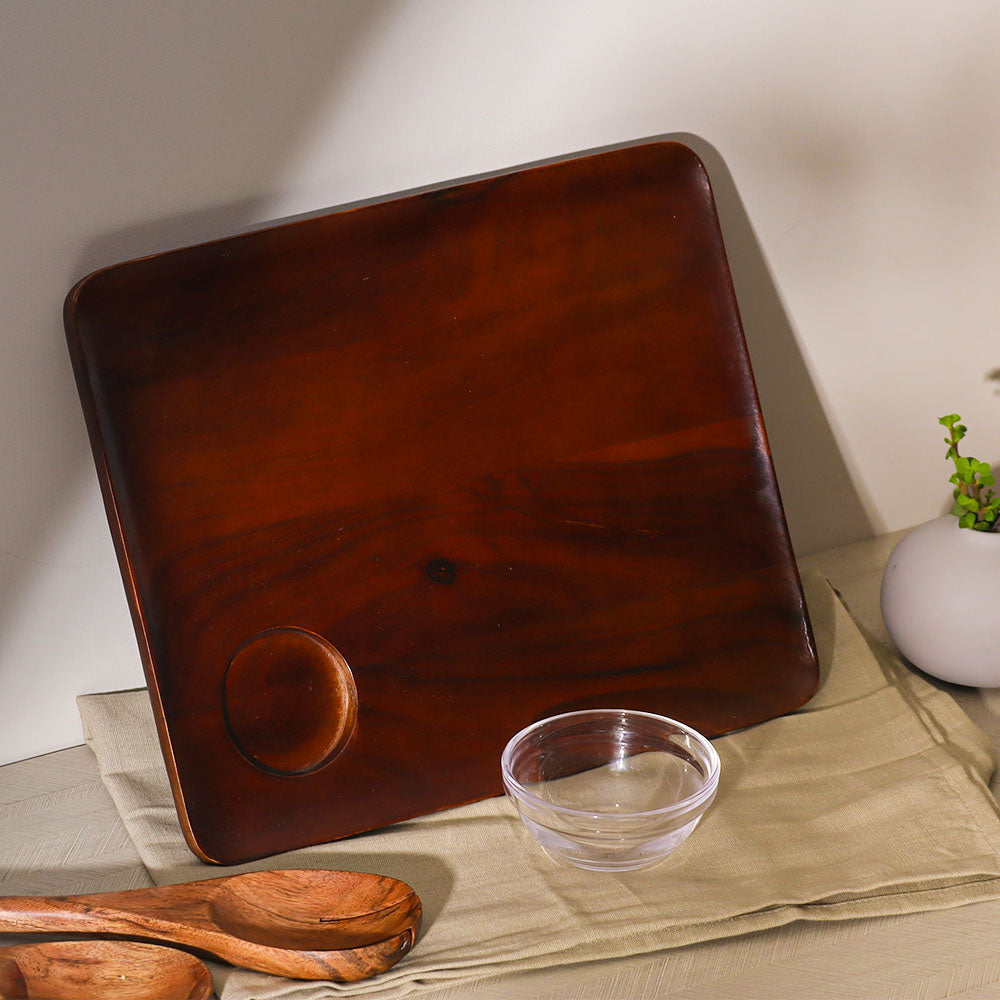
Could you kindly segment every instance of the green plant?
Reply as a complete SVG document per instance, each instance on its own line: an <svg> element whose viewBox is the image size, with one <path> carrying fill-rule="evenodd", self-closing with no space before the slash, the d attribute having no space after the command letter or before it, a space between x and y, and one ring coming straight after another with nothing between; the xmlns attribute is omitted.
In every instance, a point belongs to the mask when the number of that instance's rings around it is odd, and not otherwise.
<svg viewBox="0 0 1000 1000"><path fill-rule="evenodd" d="M956 471L949 480L955 487L953 494L955 502L951 513L959 518L959 527L983 531L997 531L1000 526L1000 498L991 488L995 482L990 465L974 458L961 456L957 445L967 432L958 414L951 414L939 418L939 423L947 428L950 436L944 439L948 447L946 458L954 460Z"/></svg>

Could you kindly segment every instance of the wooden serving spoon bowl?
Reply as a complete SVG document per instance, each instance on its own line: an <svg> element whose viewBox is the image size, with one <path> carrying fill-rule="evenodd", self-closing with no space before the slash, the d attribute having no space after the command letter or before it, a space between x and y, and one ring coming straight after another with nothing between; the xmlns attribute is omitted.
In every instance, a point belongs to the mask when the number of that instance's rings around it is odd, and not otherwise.
<svg viewBox="0 0 1000 1000"><path fill-rule="evenodd" d="M156 945L127 941L74 940L20 945L0 949L0 1000L123 1000L208 1000L212 994L212 978L206 966L193 956L181 951Z"/></svg>
<svg viewBox="0 0 1000 1000"><path fill-rule="evenodd" d="M373 874L322 870L269 870L153 888L64 897L0 897L0 932L51 932L90 935L103 934L169 942L198 950L237 966L291 978L348 982L366 979L391 967L412 948L419 928L422 910L419 897L409 885L393 878Z"/></svg>

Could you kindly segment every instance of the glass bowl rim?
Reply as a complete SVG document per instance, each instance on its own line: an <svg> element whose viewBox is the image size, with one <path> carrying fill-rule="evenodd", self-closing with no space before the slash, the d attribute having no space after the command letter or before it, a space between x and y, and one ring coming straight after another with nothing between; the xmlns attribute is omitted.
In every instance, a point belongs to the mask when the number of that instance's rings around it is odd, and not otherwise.
<svg viewBox="0 0 1000 1000"><path fill-rule="evenodd" d="M708 738L693 728L677 720L659 714L630 709L608 708L595 708L563 713L537 720L519 731L510 738L501 755L501 773L505 789L517 799L522 799L555 813L566 815L616 818L620 819L650 817L684 811L698 805L716 792L721 770L721 761L717 751ZM658 808L624 813L575 808L552 803L528 790L511 772L511 758L516 747L534 731L552 723L594 714L602 713L651 719L674 727L690 737L707 755L709 766L703 785L689 796Z"/></svg>

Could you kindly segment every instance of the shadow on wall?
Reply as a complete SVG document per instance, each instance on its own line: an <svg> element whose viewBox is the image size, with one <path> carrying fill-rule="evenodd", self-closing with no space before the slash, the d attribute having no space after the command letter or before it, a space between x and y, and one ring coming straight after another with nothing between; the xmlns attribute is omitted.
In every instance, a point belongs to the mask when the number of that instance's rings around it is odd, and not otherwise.
<svg viewBox="0 0 1000 1000"><path fill-rule="evenodd" d="M662 137L685 143L701 157L711 180L739 307L793 546L799 556L872 536L874 529L853 483L811 379L773 277L730 172L718 151L699 136L680 133Z"/></svg>
<svg viewBox="0 0 1000 1000"><path fill-rule="evenodd" d="M61 323L61 301L74 283L92 270L130 258L244 231L259 221L272 186L311 129L314 114L330 114L330 96L346 104L354 71L395 6L382 0L264 5L232 0L183 7L144 0L117 12L100 5L26 5L1 12L7 40L0 81L8 96L0 121L12 143L5 169L12 213L5 239L11 264L0 278L0 347L6 348L8 380L0 397L0 458L9 474L0 487L0 676L17 711L9 720L0 709L0 761L8 738L15 743L12 759L54 748L31 737L30 718L45 697L41 681L22 667L26 654L68 671L89 663L97 688L122 684L122 672L136 663L134 645L124 650L111 641L118 593L123 627L128 622L110 547L95 548L107 535L95 536L94 470ZM57 607L61 624L41 641L37 623ZM165 206L192 206L186 213L139 224ZM82 608L81 594L90 593L91 608Z"/></svg>
<svg viewBox="0 0 1000 1000"><path fill-rule="evenodd" d="M763 252L732 177L720 153L704 139L688 133L669 133L617 143L519 165L508 170L537 166L574 156L588 155L655 141L676 141L687 145L702 159L710 179L717 208L772 455L793 547L799 556L870 537L875 530L851 478L804 361L792 327ZM493 175L484 174L447 182L451 184Z"/></svg>

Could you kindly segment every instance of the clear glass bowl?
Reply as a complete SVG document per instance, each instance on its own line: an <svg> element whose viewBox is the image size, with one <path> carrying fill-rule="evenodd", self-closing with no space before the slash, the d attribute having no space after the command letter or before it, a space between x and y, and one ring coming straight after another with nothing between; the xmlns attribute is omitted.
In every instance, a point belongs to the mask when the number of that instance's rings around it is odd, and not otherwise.
<svg viewBox="0 0 1000 1000"><path fill-rule="evenodd" d="M663 860L691 834L715 796L720 773L720 758L710 742L690 727L662 716L623 709L596 709L563 714L537 722L514 735L500 757L503 783L528 830L551 857L578 867L598 871L625 871L647 868Z"/></svg>

